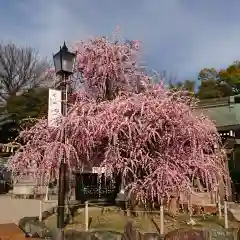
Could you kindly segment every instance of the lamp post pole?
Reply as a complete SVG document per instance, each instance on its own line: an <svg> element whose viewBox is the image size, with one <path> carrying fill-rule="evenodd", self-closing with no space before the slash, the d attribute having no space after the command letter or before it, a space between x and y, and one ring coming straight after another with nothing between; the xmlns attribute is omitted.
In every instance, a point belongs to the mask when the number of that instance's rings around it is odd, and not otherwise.
<svg viewBox="0 0 240 240"><path fill-rule="evenodd" d="M65 204L66 184L66 163L64 157L61 160L59 170L59 181L58 196L57 223L57 227L59 230L59 240L63 240L64 238L64 231L63 233L64 226ZM67 108L67 90L66 79L63 75L60 87L62 92L61 91L62 112L62 116L66 118ZM67 143L66 142L64 129L63 128L62 139L63 144Z"/></svg>
<svg viewBox="0 0 240 240"><path fill-rule="evenodd" d="M68 51L65 41L63 47L60 47L60 51L53 56L54 63L56 74L61 77L61 82L60 84L62 108L61 111L64 118L67 114L67 80L69 76L73 74L75 60L76 54ZM57 228L58 230L56 238L59 240L64 240L64 221L65 205L66 183L66 173L67 167L66 162L64 156L61 160L59 170L59 174L58 195ZM66 136L65 131L63 128L62 137L62 143L65 144L66 142Z"/></svg>

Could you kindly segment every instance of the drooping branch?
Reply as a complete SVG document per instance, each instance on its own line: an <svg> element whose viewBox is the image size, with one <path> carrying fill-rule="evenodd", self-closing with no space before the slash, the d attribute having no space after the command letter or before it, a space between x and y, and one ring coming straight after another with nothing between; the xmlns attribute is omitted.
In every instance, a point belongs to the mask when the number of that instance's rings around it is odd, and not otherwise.
<svg viewBox="0 0 240 240"><path fill-rule="evenodd" d="M97 166L105 166L108 175L120 173L126 180L126 188L130 196L142 202L153 200L160 201L162 197L167 197L176 192L184 192L191 193L194 189L193 179L198 178L206 185L208 191L212 191L222 178L229 179L224 164L226 155L220 144L220 137L214 124L205 116L193 110L197 100L180 91L172 92L164 88L162 83L155 85L151 84L149 77L143 74L142 69L138 61L138 48L127 44L113 43L104 38L99 38L86 42L81 42L75 45L77 52L77 61L76 72L81 71L84 78L84 89L73 94L67 116L62 118L59 128L51 128L47 126L47 120L42 120L30 129L21 133L20 138L24 140L25 144L20 151L10 159L9 166L15 172L27 174L29 168L37 165L39 169L44 169L45 176L49 176L49 172L54 173L50 176L54 178L58 175L58 167L62 156L65 156L70 174L75 168L82 169ZM61 143L61 133L63 129L68 140L66 144ZM213 150L214 144L218 148Z"/></svg>

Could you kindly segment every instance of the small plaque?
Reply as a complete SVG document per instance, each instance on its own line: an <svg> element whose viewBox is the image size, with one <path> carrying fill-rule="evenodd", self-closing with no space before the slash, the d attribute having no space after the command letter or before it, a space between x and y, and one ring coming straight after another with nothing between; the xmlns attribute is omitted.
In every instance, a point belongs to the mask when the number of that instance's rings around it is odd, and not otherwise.
<svg viewBox="0 0 240 240"><path fill-rule="evenodd" d="M216 240L233 240L237 239L235 237L236 233L232 230L228 229L230 230L224 230L224 229L221 231L211 230L210 232L210 236L211 238L209 239Z"/></svg>

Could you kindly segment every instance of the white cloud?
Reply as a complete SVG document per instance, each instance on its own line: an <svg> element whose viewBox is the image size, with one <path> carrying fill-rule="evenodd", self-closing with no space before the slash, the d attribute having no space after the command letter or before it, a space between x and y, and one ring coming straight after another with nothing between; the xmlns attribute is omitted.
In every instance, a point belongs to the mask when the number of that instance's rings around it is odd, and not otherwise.
<svg viewBox="0 0 240 240"><path fill-rule="evenodd" d="M240 35L238 24L240 17L236 10L240 8L240 2L233 0L227 1L217 0L207 1L171 0L165 1L153 0L149 1L143 0L133 0L129 1L125 0L117 1L103 0L99 1L95 0L72 0L68 1L58 0L24 0L20 1L12 1L16 3L11 6L8 1L8 10L0 3L0 20L1 35L4 40L11 40L21 44L26 44L31 45L39 49L42 55L46 55L51 56L52 52L56 52L65 39L70 42L94 35L111 35L117 25L120 24L122 29L121 33L123 37L131 39L138 39L144 41L144 54L149 65L158 70L165 69L180 76L188 76L194 74L204 67L220 67L228 65L233 61L239 58L240 48Z"/></svg>

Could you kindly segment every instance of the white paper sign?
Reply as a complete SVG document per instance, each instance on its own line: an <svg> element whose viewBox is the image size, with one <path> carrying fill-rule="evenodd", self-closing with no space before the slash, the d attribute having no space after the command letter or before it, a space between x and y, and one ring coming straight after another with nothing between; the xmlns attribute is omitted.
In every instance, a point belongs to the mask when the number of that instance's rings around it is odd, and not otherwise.
<svg viewBox="0 0 240 240"><path fill-rule="evenodd" d="M61 118L61 107L62 103L61 98L61 90L49 89L49 94L48 111L48 126L53 127L57 127Z"/></svg>
<svg viewBox="0 0 240 240"><path fill-rule="evenodd" d="M92 173L102 174L106 172L104 167L93 167L92 169Z"/></svg>

